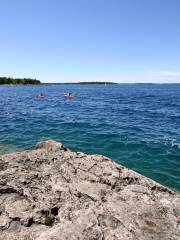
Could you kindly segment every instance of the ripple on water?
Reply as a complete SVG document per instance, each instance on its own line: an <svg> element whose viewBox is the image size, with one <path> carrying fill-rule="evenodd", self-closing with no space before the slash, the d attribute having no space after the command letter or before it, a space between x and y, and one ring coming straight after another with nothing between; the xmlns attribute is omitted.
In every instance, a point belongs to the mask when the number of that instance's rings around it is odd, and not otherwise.
<svg viewBox="0 0 180 240"><path fill-rule="evenodd" d="M180 121L180 85L136 85L100 86L62 85L57 86L24 87L18 87L12 88L0 87L0 154L11 152L23 149L31 149L39 141L46 140L51 138L62 142L73 150L107 155L119 163L135 170L159 182L175 189L180 190ZM72 92L78 97L73 101L64 101L63 94L68 91ZM38 101L34 98L40 91L46 95L46 99L42 101Z"/></svg>

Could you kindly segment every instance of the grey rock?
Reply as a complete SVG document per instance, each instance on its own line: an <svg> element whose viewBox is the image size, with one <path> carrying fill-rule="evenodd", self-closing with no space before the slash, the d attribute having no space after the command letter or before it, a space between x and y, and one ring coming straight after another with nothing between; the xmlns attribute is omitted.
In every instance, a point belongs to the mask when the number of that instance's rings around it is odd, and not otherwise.
<svg viewBox="0 0 180 240"><path fill-rule="evenodd" d="M153 240L180 240L180 198L179 194L135 172L117 164L106 157L97 155L87 155L77 152L72 152L61 144L50 140L38 144L35 150L16 153L0 156L0 240L92 240Z"/></svg>

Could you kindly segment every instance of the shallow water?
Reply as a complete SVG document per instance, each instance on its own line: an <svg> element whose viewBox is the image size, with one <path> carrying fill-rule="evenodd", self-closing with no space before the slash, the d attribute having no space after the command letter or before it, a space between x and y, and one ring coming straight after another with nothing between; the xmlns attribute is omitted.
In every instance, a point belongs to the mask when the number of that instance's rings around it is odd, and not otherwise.
<svg viewBox="0 0 180 240"><path fill-rule="evenodd" d="M117 162L135 170L144 175L172 188L180 190L180 85L174 85L129 84L125 85L113 85L109 86L93 85L62 85L36 86L0 87L0 154L27 149L33 148L37 142L48 139L52 139L63 142L66 146L73 150L106 155ZM63 92L71 91L78 97L73 100L63 100ZM34 97L42 91L47 97L43 100L38 100Z"/></svg>

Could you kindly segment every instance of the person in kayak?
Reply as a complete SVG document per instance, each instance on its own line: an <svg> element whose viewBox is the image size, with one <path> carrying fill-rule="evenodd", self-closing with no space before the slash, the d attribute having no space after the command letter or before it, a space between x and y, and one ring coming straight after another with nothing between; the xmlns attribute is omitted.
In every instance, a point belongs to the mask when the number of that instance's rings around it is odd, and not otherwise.
<svg viewBox="0 0 180 240"><path fill-rule="evenodd" d="M65 95L70 96L73 94L70 92L69 92Z"/></svg>
<svg viewBox="0 0 180 240"><path fill-rule="evenodd" d="M76 97L74 96L73 96L71 92L67 92L69 93L64 94L64 98L67 99L74 99Z"/></svg>
<svg viewBox="0 0 180 240"><path fill-rule="evenodd" d="M69 97L72 96L72 93L70 92L68 92L63 95Z"/></svg>
<svg viewBox="0 0 180 240"><path fill-rule="evenodd" d="M41 94L37 95L37 98L40 99L44 98L45 97L43 93L39 93Z"/></svg>

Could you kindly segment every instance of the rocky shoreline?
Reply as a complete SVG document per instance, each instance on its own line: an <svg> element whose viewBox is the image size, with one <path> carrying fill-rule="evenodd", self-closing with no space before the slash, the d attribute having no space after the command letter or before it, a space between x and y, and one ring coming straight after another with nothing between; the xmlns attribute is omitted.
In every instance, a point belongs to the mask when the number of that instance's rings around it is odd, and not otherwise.
<svg viewBox="0 0 180 240"><path fill-rule="evenodd" d="M0 156L0 240L82 240L153 240L176 240L180 239L180 195L173 191L139 174L113 162L113 161L103 156L97 155L87 155L77 152L72 152L61 144L50 140L38 144L35 150L16 153Z"/></svg>

